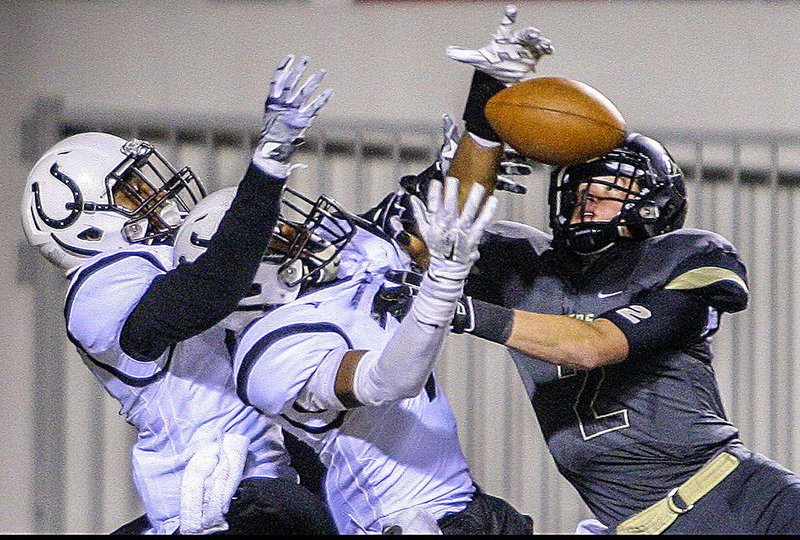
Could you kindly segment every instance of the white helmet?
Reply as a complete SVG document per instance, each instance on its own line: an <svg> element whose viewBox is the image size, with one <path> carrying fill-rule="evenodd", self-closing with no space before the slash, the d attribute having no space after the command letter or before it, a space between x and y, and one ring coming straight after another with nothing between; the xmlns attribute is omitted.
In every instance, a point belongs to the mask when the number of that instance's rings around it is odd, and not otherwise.
<svg viewBox="0 0 800 540"><path fill-rule="evenodd" d="M136 243L171 243L182 220L194 204L206 194L202 185L188 166L178 171L167 162L150 143L133 139L128 141L107 133L88 132L71 136L54 145L38 160L29 173L22 201L22 225L30 245L38 246L42 254L54 264L68 271L98 253Z"/></svg>
<svg viewBox="0 0 800 540"><path fill-rule="evenodd" d="M300 283L293 283L302 270L302 262L296 261L282 271L282 257L271 257L267 255L262 260L248 294L239 302L237 311L223 321L223 325L235 330L241 330L254 318L272 307L292 301L299 295ZM179 230L175 240L173 257L175 266L179 264L193 261L206 251L213 236L230 206L236 193L237 187L229 187L213 192L197 204L188 215Z"/></svg>

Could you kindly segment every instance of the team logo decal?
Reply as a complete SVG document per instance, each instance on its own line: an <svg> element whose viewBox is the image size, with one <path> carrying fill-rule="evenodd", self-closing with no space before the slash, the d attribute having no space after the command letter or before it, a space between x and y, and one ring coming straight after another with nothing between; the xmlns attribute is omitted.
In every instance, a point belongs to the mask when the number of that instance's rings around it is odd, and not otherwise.
<svg viewBox="0 0 800 540"><path fill-rule="evenodd" d="M69 188L73 196L73 202L66 205L66 209L70 209L70 214L62 219L56 219L52 218L45 213L42 207L38 183L33 183L32 190L34 194L36 210L39 216L45 224L54 229L62 229L70 226L76 221L82 211L83 203L82 195L75 181L59 170L58 163L54 163L50 169L50 174Z"/></svg>

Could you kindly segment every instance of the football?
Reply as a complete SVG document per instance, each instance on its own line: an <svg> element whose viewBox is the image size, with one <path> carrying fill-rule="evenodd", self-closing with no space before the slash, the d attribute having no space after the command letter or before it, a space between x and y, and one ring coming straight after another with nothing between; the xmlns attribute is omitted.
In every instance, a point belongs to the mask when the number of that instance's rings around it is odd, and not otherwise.
<svg viewBox="0 0 800 540"><path fill-rule="evenodd" d="M506 144L527 157L545 164L560 166L578 163L603 154L622 144L625 136L625 121L616 106L602 93L585 83L563 77L539 77L510 86L495 95L486 103L485 114L490 124Z"/></svg>

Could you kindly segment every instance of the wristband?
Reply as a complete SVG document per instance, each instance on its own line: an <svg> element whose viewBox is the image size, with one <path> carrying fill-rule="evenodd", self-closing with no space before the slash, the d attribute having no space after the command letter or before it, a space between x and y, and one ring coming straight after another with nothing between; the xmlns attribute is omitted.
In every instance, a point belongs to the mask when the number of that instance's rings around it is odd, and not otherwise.
<svg viewBox="0 0 800 540"><path fill-rule="evenodd" d="M506 88L505 84L485 73L475 69L473 76L463 116L466 130L485 140L497 142L501 142L500 138L491 126L485 116L485 107L490 98Z"/></svg>
<svg viewBox="0 0 800 540"><path fill-rule="evenodd" d="M513 309L497 305L466 297L471 307L474 321L474 328L466 331L476 336L505 346L511 334L514 320L514 313Z"/></svg>

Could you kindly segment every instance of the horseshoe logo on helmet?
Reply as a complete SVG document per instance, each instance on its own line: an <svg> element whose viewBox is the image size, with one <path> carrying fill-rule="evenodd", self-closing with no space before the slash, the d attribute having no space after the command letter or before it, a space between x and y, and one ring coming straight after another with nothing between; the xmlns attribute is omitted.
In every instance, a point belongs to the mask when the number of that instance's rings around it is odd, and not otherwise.
<svg viewBox="0 0 800 540"><path fill-rule="evenodd" d="M62 219L55 219L48 216L44 211L41 203L39 183L34 181L31 188L34 194L36 210L37 214L44 222L48 226L55 229L63 229L73 224L79 216L83 207L83 200L82 195L75 181L59 170L57 161L50 167L50 174L69 188L73 197L73 202L65 204L65 208L70 210L70 214Z"/></svg>

